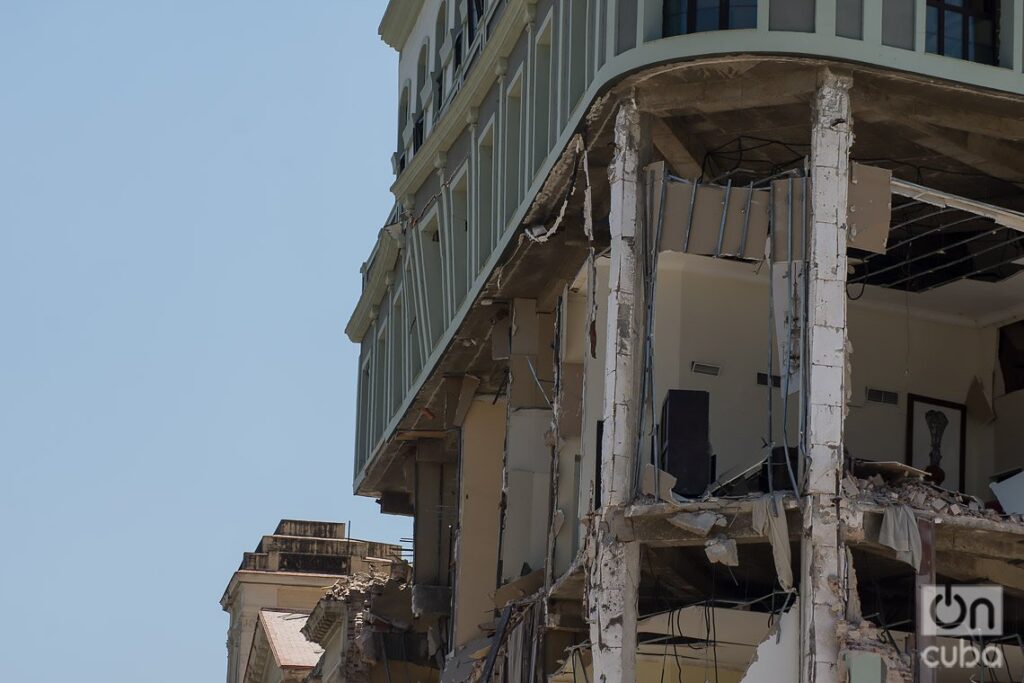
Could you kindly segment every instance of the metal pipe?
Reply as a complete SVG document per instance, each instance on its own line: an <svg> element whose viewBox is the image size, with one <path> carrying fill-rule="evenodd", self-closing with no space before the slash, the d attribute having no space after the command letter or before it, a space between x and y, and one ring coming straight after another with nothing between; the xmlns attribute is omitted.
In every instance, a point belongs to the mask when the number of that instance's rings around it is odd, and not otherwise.
<svg viewBox="0 0 1024 683"><path fill-rule="evenodd" d="M768 460L769 464L768 471L769 490L773 489L771 462L770 458L774 448L773 401L773 391L772 370L774 355L773 337L775 333L774 290L774 244L775 238L774 211L775 193L770 191L769 198L769 238L767 247L768 253L768 299L769 311L768 320L768 356L766 389L767 393L767 417L768 427L767 434Z"/></svg>
<svg viewBox="0 0 1024 683"><path fill-rule="evenodd" d="M795 275L794 271L793 248L794 239L793 212L793 179L789 178L787 182L787 276L788 280L787 289L787 308L785 322L785 328L786 338L784 347L785 353L784 365L780 362L780 371L783 375L782 380L782 408L783 422L782 427L784 456L785 462L789 464L788 416L789 412L788 402L791 373L794 279ZM774 448L768 455L768 465L769 473L773 469ZM794 492L800 492L793 479Z"/></svg>
<svg viewBox="0 0 1024 683"><path fill-rule="evenodd" d="M800 375L798 452L801 458L800 465L805 472L808 465L808 456L806 445L807 422L809 410L809 397L810 393L808 360L810 352L809 345L809 309L810 288L809 281L811 242L811 229L808 210L809 194L808 190L809 184L805 179L802 206L802 235L803 239L802 280L802 313L800 342L801 346L800 361ZM793 472L792 465L787 449L785 462L795 493L800 494L797 487L798 473ZM845 250L841 253L845 256Z"/></svg>
<svg viewBox="0 0 1024 683"><path fill-rule="evenodd" d="M864 281L870 277L874 277L879 275L905 266L942 252L946 250L955 248L976 240L996 234L1003 228L997 228L978 233L971 236L948 245L944 245L931 251L886 267L880 270L854 278L849 282L856 283ZM896 283L887 283L887 287ZM910 275L907 279L914 277ZM906 280L901 280L897 282L902 282Z"/></svg>
<svg viewBox="0 0 1024 683"><path fill-rule="evenodd" d="M750 214L752 206L753 190L754 184L752 180L748 189L748 194L746 206L744 213L744 219L740 246L738 256L742 258L745 254L747 243L749 228Z"/></svg>
<svg viewBox="0 0 1024 683"><path fill-rule="evenodd" d="M1018 251L1014 251L1016 252L1010 257L991 265L976 269L964 275L947 279L935 284L930 285L924 289L918 290L918 293L923 293L950 283L959 279L965 279L973 276L1011 263L1020 258L1022 254ZM1013 242L1006 242L1003 246L1009 246Z"/></svg>
<svg viewBox="0 0 1024 683"><path fill-rule="evenodd" d="M684 239L683 250L684 253L688 253L688 249L693 221L693 214L699 185L695 179L692 183L692 191L689 206L689 214L687 218L687 225Z"/></svg>
<svg viewBox="0 0 1024 683"><path fill-rule="evenodd" d="M1018 237L1012 240L1007 241L935 267L920 273L905 277L892 283L887 283L885 287L892 287L910 280L925 276L971 259L983 254L1014 244L1024 241L1024 233Z"/></svg>
<svg viewBox="0 0 1024 683"><path fill-rule="evenodd" d="M715 256L720 257L723 244L728 212L730 196L732 187L732 179L730 178L727 183L724 192L722 215L716 246Z"/></svg>
<svg viewBox="0 0 1024 683"><path fill-rule="evenodd" d="M921 221L930 218L959 210L957 209L949 207L904 221L890 227L890 231L898 229Z"/></svg>
<svg viewBox="0 0 1024 683"><path fill-rule="evenodd" d="M912 200L891 208L891 211L896 212L894 211L899 211L909 207L921 204L921 202L917 200Z"/></svg>
<svg viewBox="0 0 1024 683"><path fill-rule="evenodd" d="M976 220L981 220L981 217L972 214L966 218L961 219L940 225L934 228L910 237L902 241L888 247L885 254L871 254L862 260L866 262L878 257L885 255L894 250L904 246L924 237L932 235L951 227Z"/></svg>

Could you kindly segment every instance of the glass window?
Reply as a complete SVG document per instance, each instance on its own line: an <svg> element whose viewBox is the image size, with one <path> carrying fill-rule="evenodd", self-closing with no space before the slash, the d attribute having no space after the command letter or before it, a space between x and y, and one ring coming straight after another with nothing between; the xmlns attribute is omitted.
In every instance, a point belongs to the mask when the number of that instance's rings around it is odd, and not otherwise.
<svg viewBox="0 0 1024 683"><path fill-rule="evenodd" d="M997 52L998 0L928 0L926 23L926 51L960 59L990 64L996 64Z"/></svg>
<svg viewBox="0 0 1024 683"><path fill-rule="evenodd" d="M663 7L663 33L665 37L705 31L736 29L755 28L757 19L757 0L665 0Z"/></svg>

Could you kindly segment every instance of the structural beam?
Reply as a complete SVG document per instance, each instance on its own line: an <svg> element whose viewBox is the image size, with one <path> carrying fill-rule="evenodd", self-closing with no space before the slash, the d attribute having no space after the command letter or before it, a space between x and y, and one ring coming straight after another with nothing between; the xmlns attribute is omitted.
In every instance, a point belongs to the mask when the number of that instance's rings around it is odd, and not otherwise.
<svg viewBox="0 0 1024 683"><path fill-rule="evenodd" d="M1020 232L1024 232L1024 213L1000 207L976 200L894 178L891 184L893 194L910 198L916 201L942 208L947 208L967 212L979 217L990 219L998 225Z"/></svg>
<svg viewBox="0 0 1024 683"><path fill-rule="evenodd" d="M643 305L637 265L642 230L641 147L644 137L635 100L629 99L620 104L615 123L615 154L609 169L611 208L609 219L611 236L604 389L604 428L601 448L602 504L591 529L592 559L588 568L588 611L595 682L616 683L634 680L637 642L637 596L639 580L639 544L616 532L624 528L622 514L632 495L637 428L638 382L641 360L640 317Z"/></svg>
<svg viewBox="0 0 1024 683"><path fill-rule="evenodd" d="M823 69L813 103L810 168L812 194L810 198L811 225L808 270L808 301L805 325L807 384L806 427L802 447L806 462L803 488L805 513L801 563L801 683L837 683L839 679L839 650L836 627L845 614L846 594L846 551L839 539L839 509L846 399L846 343L847 215L850 147L853 141L850 96L851 78L836 75Z"/></svg>
<svg viewBox="0 0 1024 683"><path fill-rule="evenodd" d="M664 158L674 173L683 178L696 179L702 175L702 160L697 158L680 139L665 120L658 118L651 118L651 130L653 145Z"/></svg>
<svg viewBox="0 0 1024 683"><path fill-rule="evenodd" d="M805 101L815 90L815 72L810 70L794 69L777 76L769 77L747 77L716 80L704 80L688 83L675 84L671 87L648 87L641 90L638 95L640 109L645 112L661 116L678 114L687 112L716 113Z"/></svg>

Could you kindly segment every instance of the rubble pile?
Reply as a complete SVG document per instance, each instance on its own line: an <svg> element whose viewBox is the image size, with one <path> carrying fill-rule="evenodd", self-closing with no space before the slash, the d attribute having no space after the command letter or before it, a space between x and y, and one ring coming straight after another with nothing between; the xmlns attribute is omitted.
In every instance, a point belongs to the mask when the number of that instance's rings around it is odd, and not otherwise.
<svg viewBox="0 0 1024 683"><path fill-rule="evenodd" d="M396 615L389 614L396 611L390 603L389 594L405 591L411 578L411 566L402 560L395 560L387 564L371 567L367 570L342 577L327 590L321 601L345 603L348 607L346 614L348 625L345 631L347 643L343 651L347 653L344 664L345 681L369 681L371 677L371 668L383 660L382 644L375 635L377 631L390 629L401 631L411 628L403 610ZM304 628L304 633L309 639L310 635ZM409 601L406 594L404 602Z"/></svg>
<svg viewBox="0 0 1024 683"><path fill-rule="evenodd" d="M846 658L853 653L869 655L880 659L883 667L885 683L909 683L913 682L912 663L910 655L902 653L884 636L881 629L867 621L841 621L837 626L837 636L840 646L840 650Z"/></svg>
<svg viewBox="0 0 1024 683"><path fill-rule="evenodd" d="M918 477L895 477L887 479L880 474L875 474L865 478L859 478L848 474L844 480L844 489L849 497L883 505L902 504L931 513L955 516L964 516L1018 522L1024 522L1024 516L1018 514L1006 515L985 506L980 500L972 496L944 489Z"/></svg>

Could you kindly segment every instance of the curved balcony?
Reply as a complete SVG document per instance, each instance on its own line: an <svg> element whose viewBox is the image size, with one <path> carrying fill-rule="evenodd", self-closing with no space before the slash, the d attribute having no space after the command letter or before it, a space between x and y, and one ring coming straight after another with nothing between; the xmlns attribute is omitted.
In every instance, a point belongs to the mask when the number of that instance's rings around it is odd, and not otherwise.
<svg viewBox="0 0 1024 683"><path fill-rule="evenodd" d="M376 273L346 331L362 344L359 401L360 410L355 462L357 490L367 493L376 490L363 482L377 454L385 448L430 379L437 392L436 368L499 261L508 250L536 197L599 96L624 79L673 63L712 64L739 56L764 55L806 64L841 64L909 78L920 88L937 81L1010 96L1024 95L1024 0L1003 0L971 33L926 0L733 0L751 9L735 21L752 28L696 30L708 25L678 15L709 4L692 0L656 0L542 0L502 0L488 10L482 51L460 75L452 96L417 151L391 187L406 209L402 224L382 233L389 254L396 245L401 250L387 273ZM991 22L991 45L977 38L984 21ZM723 9L716 28L733 20ZM937 54L944 51L990 63ZM956 35L978 42L966 47Z"/></svg>

